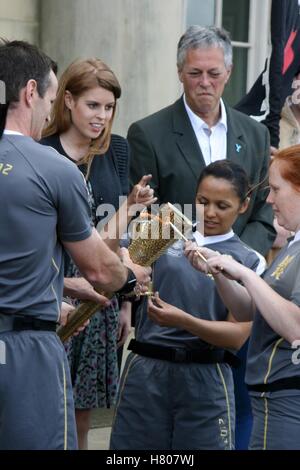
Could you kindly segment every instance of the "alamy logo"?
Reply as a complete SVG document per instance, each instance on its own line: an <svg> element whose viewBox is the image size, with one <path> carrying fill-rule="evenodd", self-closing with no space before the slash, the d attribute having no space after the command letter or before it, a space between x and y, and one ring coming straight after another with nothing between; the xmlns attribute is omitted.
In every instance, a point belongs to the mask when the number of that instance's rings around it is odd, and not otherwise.
<svg viewBox="0 0 300 470"><path fill-rule="evenodd" d="M293 104L297 104L296 105L300 103L300 80L296 79L298 80L295 79L292 84L292 88L295 89L295 90L292 95L292 99L291 99Z"/></svg>
<svg viewBox="0 0 300 470"><path fill-rule="evenodd" d="M0 81L0 104L6 104L6 88L5 84L1 79Z"/></svg>
<svg viewBox="0 0 300 470"><path fill-rule="evenodd" d="M194 208L192 204L184 204L183 207L179 204L174 204L171 212L175 214L179 214L178 224L172 223L169 215L162 219L160 217L164 204L153 204L148 208L148 212L144 212L144 206L138 203L127 207L128 214L132 219L128 226L128 234L133 239L139 238L145 240L153 240L170 239L170 238L179 240L187 238L191 240L191 233L197 228L200 233L204 234L204 206L201 204L196 204ZM111 204L100 204L97 208L96 215L100 220L96 227L102 238L113 240L118 237L118 227L116 215L116 208ZM119 199L119 207L127 203L127 198L122 195ZM193 209L195 209L196 221L194 227L191 223L193 216ZM158 221L164 223L164 230L158 230Z"/></svg>
<svg viewBox="0 0 300 470"><path fill-rule="evenodd" d="M0 365L5 365L6 363L6 346L5 342L0 340Z"/></svg>

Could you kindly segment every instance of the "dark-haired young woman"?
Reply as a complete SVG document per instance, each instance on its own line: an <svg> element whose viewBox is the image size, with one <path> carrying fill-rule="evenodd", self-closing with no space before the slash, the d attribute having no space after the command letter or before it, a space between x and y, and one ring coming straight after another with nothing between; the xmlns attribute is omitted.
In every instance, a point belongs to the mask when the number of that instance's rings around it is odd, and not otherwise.
<svg viewBox="0 0 300 470"><path fill-rule="evenodd" d="M213 278L194 269L184 255L184 243L178 240L156 263L153 272L154 289L160 293L153 300L143 301L136 320L136 340L131 346L132 352L128 358L122 378L111 439L111 449L234 449L235 408L233 379L231 367L237 359L230 353L239 349L249 335L250 323L240 324L236 322L218 295ZM198 246L205 246L231 256L244 265L256 270L260 264L260 257L233 233L232 226L238 216L246 211L248 206L248 180L243 168L229 161L218 161L205 168L200 177L196 194L196 203L204 205L204 237L198 231L193 235Z"/></svg>

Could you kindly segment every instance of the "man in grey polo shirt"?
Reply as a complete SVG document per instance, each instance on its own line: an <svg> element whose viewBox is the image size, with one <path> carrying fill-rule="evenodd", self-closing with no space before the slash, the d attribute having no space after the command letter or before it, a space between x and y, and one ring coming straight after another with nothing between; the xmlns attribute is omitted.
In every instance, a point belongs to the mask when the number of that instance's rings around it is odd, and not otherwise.
<svg viewBox="0 0 300 470"><path fill-rule="evenodd" d="M55 150L42 146L34 141L39 139L56 95L57 80L53 71L54 62L34 46L20 41L0 43L0 79L6 86L6 104L0 104L0 293L0 338L1 344L0 377L0 449L73 449L77 447L72 393L68 365L64 349L55 332L56 323L59 319L63 286L63 247L67 249L83 275L94 287L108 291L121 291L134 277L134 273L123 265L119 258L107 247L91 224L84 180L75 165L62 157ZM147 282L149 270L139 268L139 280Z"/></svg>

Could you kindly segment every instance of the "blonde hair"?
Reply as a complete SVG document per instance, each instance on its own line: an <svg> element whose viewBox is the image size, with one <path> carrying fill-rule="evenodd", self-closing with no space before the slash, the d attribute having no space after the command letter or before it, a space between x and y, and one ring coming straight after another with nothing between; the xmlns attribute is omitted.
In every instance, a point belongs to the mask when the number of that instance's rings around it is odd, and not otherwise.
<svg viewBox="0 0 300 470"><path fill-rule="evenodd" d="M110 68L103 62L99 59L95 58L77 60L69 65L62 75L59 81L57 97L53 106L49 125L46 128L43 133L43 137L47 137L54 134L61 134L65 132L70 128L72 123L71 116L71 112L67 107L65 103L65 97L66 91L70 92L75 100L79 98L85 92L98 86L112 92L116 101L121 95L121 87L116 77ZM92 139L88 152L78 163L80 164L87 163L88 165L87 178L88 176L92 161L95 155L100 155L105 154L109 147L111 138L111 130L116 109L115 105L111 120L108 125L97 139Z"/></svg>

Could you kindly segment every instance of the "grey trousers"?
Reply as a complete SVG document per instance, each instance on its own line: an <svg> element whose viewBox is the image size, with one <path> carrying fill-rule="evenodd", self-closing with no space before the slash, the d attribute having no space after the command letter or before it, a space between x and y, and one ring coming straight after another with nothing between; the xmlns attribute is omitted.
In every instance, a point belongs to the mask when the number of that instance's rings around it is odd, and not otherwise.
<svg viewBox="0 0 300 470"><path fill-rule="evenodd" d="M77 449L77 441L73 398L68 363L63 345L54 332L38 331L9 331L0 333L0 339L2 355L0 363L0 450L30 450Z"/></svg>
<svg viewBox="0 0 300 470"><path fill-rule="evenodd" d="M230 367L226 364L188 364L176 363L143 357L131 353L128 358L124 370L121 381L115 417L112 429L110 448L118 450L138 450L149 449L163 450L234 449L234 439L235 411L232 373Z"/></svg>
<svg viewBox="0 0 300 470"><path fill-rule="evenodd" d="M253 425L249 449L252 450L300 450L300 391L287 391L285 396L280 392L268 393L267 396L251 396L251 400L253 415Z"/></svg>

